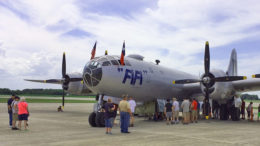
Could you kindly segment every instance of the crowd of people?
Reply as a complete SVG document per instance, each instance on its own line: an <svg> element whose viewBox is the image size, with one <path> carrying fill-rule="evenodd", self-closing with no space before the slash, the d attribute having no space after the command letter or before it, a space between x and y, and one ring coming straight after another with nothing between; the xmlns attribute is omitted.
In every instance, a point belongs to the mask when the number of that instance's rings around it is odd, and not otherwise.
<svg viewBox="0 0 260 146"><path fill-rule="evenodd" d="M9 116L9 125L12 130L21 130L22 121L24 121L24 128L26 131L28 127L28 123L27 123L29 115L28 105L24 97L20 98L20 97L13 94L8 100L7 103L8 112ZM18 126L17 128L16 124L18 120Z"/></svg>
<svg viewBox="0 0 260 146"><path fill-rule="evenodd" d="M182 118L183 116L182 123L184 124L193 123L193 122L197 123L198 121L198 115L199 115L198 111L200 108L199 102L194 99L191 100L185 99L184 100L181 104L180 106L179 103L176 99L177 98L173 98L171 103L169 99L167 99L167 103L165 104L164 113L166 117L166 123L167 125L174 124L178 124L179 122L179 115L180 107L182 110Z"/></svg>
<svg viewBox="0 0 260 146"><path fill-rule="evenodd" d="M191 99L185 98L180 105L176 98L172 98L172 102L168 98L164 108L164 115L166 119L166 125L175 124L179 124L179 113L182 109L182 123L185 124L193 123L197 123L200 116L200 108L202 108L202 114L205 119L212 118L219 119L220 109L220 105L213 101L212 108L209 102L205 100L200 107L200 103L195 98ZM134 127L134 115L136 104L135 100L131 97L124 95L123 98L118 105L112 103L112 99L108 98L107 102L103 105L105 124L106 130L106 134L112 134L111 130L114 125L118 123L115 122L118 110L120 114L120 125L121 133L131 133L128 131L128 127ZM7 103L9 118L9 125L12 130L21 130L22 121L24 121L24 129L27 130L28 126L28 119L29 115L28 104L23 96L21 99L20 97L13 94L10 99L8 99ZM245 119L245 111L247 111L247 117L248 121L253 121L254 117L253 106L253 102L251 102L246 108L245 101L237 97L233 98L233 104L229 104L234 108L233 112L238 113L235 117L239 119L241 113L241 119ZM257 117L257 121L259 121L260 113L260 105L259 103ZM18 127L16 126L18 120Z"/></svg>

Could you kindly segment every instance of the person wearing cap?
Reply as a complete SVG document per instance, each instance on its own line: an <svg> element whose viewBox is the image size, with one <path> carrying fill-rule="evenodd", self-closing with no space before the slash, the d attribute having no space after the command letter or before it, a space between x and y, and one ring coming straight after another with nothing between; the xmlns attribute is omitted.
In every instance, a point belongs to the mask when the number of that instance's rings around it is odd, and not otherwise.
<svg viewBox="0 0 260 146"><path fill-rule="evenodd" d="M12 109L11 105L15 97L14 93L13 95L12 93L11 98L8 99L7 104L8 111L9 117L9 127L12 128Z"/></svg>
<svg viewBox="0 0 260 146"><path fill-rule="evenodd" d="M111 133L112 125L112 120L114 112L115 107L114 106L112 102L111 98L108 98L107 104L106 102L103 107L105 111L104 115L105 123L106 130L106 134L113 134Z"/></svg>
<svg viewBox="0 0 260 146"><path fill-rule="evenodd" d="M131 113L130 105L127 100L127 96L125 95L123 95L123 100L120 101L119 105L120 117L120 121L121 133L131 133L128 130L129 123L130 117L131 115L132 117L132 111Z"/></svg>
<svg viewBox="0 0 260 146"><path fill-rule="evenodd" d="M27 124L29 113L28 106L27 102L26 102L24 97L22 97L20 102L18 104L18 117L19 121L18 126L21 131L21 124L23 120L24 122L24 127L26 131L27 129Z"/></svg>
<svg viewBox="0 0 260 146"><path fill-rule="evenodd" d="M12 130L18 130L18 128L16 126L16 121L18 121L18 105L20 98L17 96L16 95L11 105L12 109Z"/></svg>

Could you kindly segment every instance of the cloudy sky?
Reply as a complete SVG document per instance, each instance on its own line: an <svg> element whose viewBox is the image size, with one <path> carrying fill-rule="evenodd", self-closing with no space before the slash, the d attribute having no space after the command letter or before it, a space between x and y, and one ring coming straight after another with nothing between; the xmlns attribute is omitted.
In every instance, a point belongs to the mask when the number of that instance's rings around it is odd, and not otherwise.
<svg viewBox="0 0 260 146"><path fill-rule="evenodd" d="M90 53L95 41L98 40L97 51L97 55L103 55L106 49L109 54L120 55L123 41L126 40L126 54L136 53L145 56L145 60L154 62L155 59L161 59L161 65L189 72L196 75L203 72L203 65L204 47L205 41L209 41L211 50L211 68L218 68L226 71L232 49L236 48L238 55L238 67L239 75L245 75L250 76L255 73L260 73L260 3L256 0L182 0L71 0L6 0L0 2L0 88L20 89L29 88L62 88L57 85L41 84L26 82L22 80L25 78L38 79L61 78L61 66L62 54L65 50L67 59L67 72L81 72L85 64L90 58Z"/></svg>

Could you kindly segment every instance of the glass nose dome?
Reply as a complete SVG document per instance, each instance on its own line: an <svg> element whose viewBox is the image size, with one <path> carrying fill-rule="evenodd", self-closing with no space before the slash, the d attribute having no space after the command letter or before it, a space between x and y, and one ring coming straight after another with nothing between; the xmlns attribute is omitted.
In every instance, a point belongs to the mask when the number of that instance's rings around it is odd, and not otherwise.
<svg viewBox="0 0 260 146"><path fill-rule="evenodd" d="M102 75L102 71L101 64L99 62L95 61L92 61L87 64L86 65L83 72L83 78L85 82L88 86L97 86L100 81L101 81Z"/></svg>

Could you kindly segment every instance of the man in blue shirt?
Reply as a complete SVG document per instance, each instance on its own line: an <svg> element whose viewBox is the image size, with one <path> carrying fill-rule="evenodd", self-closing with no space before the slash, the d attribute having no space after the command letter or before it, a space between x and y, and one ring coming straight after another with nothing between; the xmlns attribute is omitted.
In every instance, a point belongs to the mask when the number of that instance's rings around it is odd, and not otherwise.
<svg viewBox="0 0 260 146"><path fill-rule="evenodd" d="M8 99L7 103L9 118L9 127L12 128L12 109L11 105L15 97L15 96L16 95L12 94L11 98Z"/></svg>
<svg viewBox="0 0 260 146"><path fill-rule="evenodd" d="M115 108L113 104L110 102L112 102L111 98L108 98L108 102L106 103L105 103L104 107L103 107L105 111L104 115L105 123L106 130L106 134L113 134L111 133L112 125L112 119L114 114L114 110Z"/></svg>

